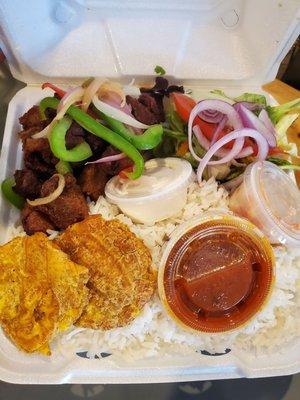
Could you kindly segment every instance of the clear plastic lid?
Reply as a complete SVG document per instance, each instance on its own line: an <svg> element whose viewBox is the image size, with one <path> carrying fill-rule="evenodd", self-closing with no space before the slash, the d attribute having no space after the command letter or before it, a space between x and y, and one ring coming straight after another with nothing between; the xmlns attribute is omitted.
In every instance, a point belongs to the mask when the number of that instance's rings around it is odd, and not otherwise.
<svg viewBox="0 0 300 400"><path fill-rule="evenodd" d="M158 283L160 297L164 306L171 317L178 323L185 328L203 332L217 333L235 329L245 324L264 306L271 292L274 278L274 257L271 245L267 239L256 227L246 220L235 216L219 212L215 213L205 213L190 220L178 226L172 234L163 254L159 270Z"/></svg>
<svg viewBox="0 0 300 400"><path fill-rule="evenodd" d="M300 240L300 192L296 185L286 172L272 163L267 161L262 162L257 162L253 164L246 174L245 179L250 179L251 185L247 188L255 190L256 198L260 205L266 212L266 216L270 219L287 235L292 237L293 239Z"/></svg>
<svg viewBox="0 0 300 400"><path fill-rule="evenodd" d="M106 196L112 200L120 200L133 201L159 197L178 189L185 185L187 186L193 174L192 167L188 161L177 158L169 157L162 159L159 158L150 160L145 163L145 169L143 174L139 179L135 180L122 179L118 176L113 177L107 184L105 190Z"/></svg>

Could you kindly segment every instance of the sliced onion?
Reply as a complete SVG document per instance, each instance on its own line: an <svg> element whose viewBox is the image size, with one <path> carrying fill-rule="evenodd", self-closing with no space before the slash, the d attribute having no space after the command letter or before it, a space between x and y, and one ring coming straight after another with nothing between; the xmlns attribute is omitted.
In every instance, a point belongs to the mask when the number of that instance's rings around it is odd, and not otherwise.
<svg viewBox="0 0 300 400"><path fill-rule="evenodd" d="M235 158L238 159L247 157L253 154L253 152L254 152L252 147L251 146L247 146L246 148L245 146Z"/></svg>
<svg viewBox="0 0 300 400"><path fill-rule="evenodd" d="M129 85L125 85L123 86L123 90L125 95L129 95L133 97L139 97L140 93L141 95L140 88L130 83Z"/></svg>
<svg viewBox="0 0 300 400"><path fill-rule="evenodd" d="M275 147L276 145L276 139L274 135L257 116L252 112L242 105L241 104L239 114L243 122L244 127L254 129L261 133L265 138L271 147Z"/></svg>
<svg viewBox="0 0 300 400"><path fill-rule="evenodd" d="M220 132L222 131L226 124L228 119L226 118L228 117L224 116L223 117L219 123L215 130L212 138L210 146L211 145L213 145L218 139Z"/></svg>
<svg viewBox="0 0 300 400"><path fill-rule="evenodd" d="M63 191L65 186L65 179L63 175L59 174L53 174L52 178L56 176L58 177L58 184L56 189L49 195L45 197L34 199L36 200L31 200L27 199L27 203L32 206L36 206L43 205L47 204L53 201L59 197Z"/></svg>
<svg viewBox="0 0 300 400"><path fill-rule="evenodd" d="M85 90L83 95L81 108L83 109L81 110L87 111L87 110L91 103L94 96L98 91L101 86L107 80L104 78L96 78L92 80L92 81Z"/></svg>
<svg viewBox="0 0 300 400"><path fill-rule="evenodd" d="M36 139L41 138L48 137L55 123L63 117L67 111L69 107L82 98L84 92L83 88L78 87L70 92L66 93L64 97L61 100L58 106L57 113L57 114L51 122L41 131L33 135L31 137Z"/></svg>
<svg viewBox="0 0 300 400"><path fill-rule="evenodd" d="M235 178L234 178L229 181L224 183L223 186L227 191L231 192L237 188L243 182L244 174L243 172L242 174L241 174Z"/></svg>
<svg viewBox="0 0 300 400"><path fill-rule="evenodd" d="M233 106L236 110L238 112L240 111L240 107L243 106L249 110L253 112L255 111L259 111L259 110L263 109L263 105L258 103L251 102L245 101L239 101L241 102L236 102Z"/></svg>
<svg viewBox="0 0 300 400"><path fill-rule="evenodd" d="M239 162L234 159L231 161L231 163L233 166L243 168L247 166L247 164L245 163Z"/></svg>
<svg viewBox="0 0 300 400"><path fill-rule="evenodd" d="M102 101L119 110L132 117L132 112L131 114L132 109L131 106L126 103L122 106L121 98L120 97L117 93L113 92L107 92L105 96L101 98Z"/></svg>
<svg viewBox="0 0 300 400"><path fill-rule="evenodd" d="M32 135L32 138L36 139L40 138L44 138L48 136L57 120L56 116L50 123L49 125L48 125L41 131Z"/></svg>
<svg viewBox="0 0 300 400"><path fill-rule="evenodd" d="M108 93L113 93L117 94L121 101L121 107L125 107L124 106L126 103L126 97L122 87L119 83L115 82L107 81L100 86L98 92L97 91L99 98L103 99L102 98Z"/></svg>
<svg viewBox="0 0 300 400"><path fill-rule="evenodd" d="M258 156L257 156L259 160L263 160L267 157L269 150L269 146L267 141L261 133L256 130L248 128L243 128L234 131L228 134L215 143L207 152L199 164L197 171L197 176L199 184L202 179L202 175L204 170L206 166L210 161L211 158L215 155L216 151L223 147L223 146L231 141L239 138L246 137L251 137L257 142L258 148Z"/></svg>
<svg viewBox="0 0 300 400"><path fill-rule="evenodd" d="M263 123L270 132L276 137L276 131L274 126L266 110L264 109L263 108L260 112L258 117L260 121L264 122Z"/></svg>
<svg viewBox="0 0 300 400"><path fill-rule="evenodd" d="M199 117L203 120L209 123L218 123L222 120L224 116L221 112L213 110L207 109L209 110L205 110L199 113Z"/></svg>
<svg viewBox="0 0 300 400"><path fill-rule="evenodd" d="M95 161L93 161L85 163L85 165L92 164L104 163L116 161L126 158L126 155L123 153L119 153L114 155L103 157Z"/></svg>
<svg viewBox="0 0 300 400"><path fill-rule="evenodd" d="M226 163L237 157L240 152L242 151L244 144L244 138L243 137L237 139L234 146L229 150L223 149L219 149L214 155L221 157L222 157L220 160L208 162L208 165L216 165ZM197 139L202 147L204 147L204 149L208 151L211 147L209 142L205 136L204 136L199 127L200 126L194 126L193 130Z"/></svg>
<svg viewBox="0 0 300 400"><path fill-rule="evenodd" d="M84 89L83 88L79 86L71 89L65 93L65 94L60 101L57 108L57 113L58 113L63 109L66 104L69 104L69 106L81 100L84 93Z"/></svg>
<svg viewBox="0 0 300 400"><path fill-rule="evenodd" d="M200 145L207 151L208 151L211 146L211 144L210 142L205 136L202 132L199 126L195 125L193 128L193 132L195 135ZM228 151L224 149L221 148L214 154L219 157L223 157L227 155L228 153Z"/></svg>
<svg viewBox="0 0 300 400"><path fill-rule="evenodd" d="M149 125L146 125L138 121L131 116L120 110L108 104L107 104L99 99L97 95L96 94L93 98L93 103L98 110L111 117L123 123L136 128L145 129L149 128Z"/></svg>
<svg viewBox="0 0 300 400"><path fill-rule="evenodd" d="M211 144L208 139L204 136L202 132L198 126L193 126L193 130L198 141L201 146L207 151L208 151L211 146ZM253 153L253 148L250 146L248 146L244 148L239 152L237 154L234 158L239 159L239 158L243 158L249 156ZM214 155L218 157L224 158L218 161L222 161L221 163L226 162L222 160L228 156L230 150L229 150L221 148L220 149L216 151Z"/></svg>
<svg viewBox="0 0 300 400"><path fill-rule="evenodd" d="M216 99L205 100L201 101L195 105L190 114L188 124L188 143L190 152L195 159L200 162L201 159L195 152L192 145L192 138L193 132L192 128L195 117L201 112L205 110L215 110L227 116L228 120L228 123L232 126L234 130L239 129L243 127L241 119L239 115L235 109L231 105L224 101ZM236 151L236 147L240 148L240 143L236 144L236 142L233 146L232 150Z"/></svg>

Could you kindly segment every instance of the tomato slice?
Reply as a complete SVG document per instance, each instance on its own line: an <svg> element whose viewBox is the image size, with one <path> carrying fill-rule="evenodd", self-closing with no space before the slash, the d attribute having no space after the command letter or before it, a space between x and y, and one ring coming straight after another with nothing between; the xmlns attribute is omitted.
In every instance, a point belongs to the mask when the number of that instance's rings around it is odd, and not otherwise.
<svg viewBox="0 0 300 400"><path fill-rule="evenodd" d="M175 105L176 110L179 115L183 121L187 123L189 119L190 114L192 110L196 104L195 100L183 94L174 92L171 95ZM197 116L194 120L193 126L198 125L205 136L208 140L212 140L217 124L207 122L203 120ZM219 139L227 134L232 130L226 126L219 134ZM224 147L228 149L231 149L233 145L233 141L227 143Z"/></svg>
<svg viewBox="0 0 300 400"><path fill-rule="evenodd" d="M183 121L187 123L189 119L189 116L196 103L193 99L181 93L177 93L175 92L171 94L171 96L174 102L176 110L179 115ZM196 116L195 120L201 118L197 117Z"/></svg>
<svg viewBox="0 0 300 400"><path fill-rule="evenodd" d="M279 147L274 147L269 149L269 155L289 155L289 153L288 153L281 148Z"/></svg>

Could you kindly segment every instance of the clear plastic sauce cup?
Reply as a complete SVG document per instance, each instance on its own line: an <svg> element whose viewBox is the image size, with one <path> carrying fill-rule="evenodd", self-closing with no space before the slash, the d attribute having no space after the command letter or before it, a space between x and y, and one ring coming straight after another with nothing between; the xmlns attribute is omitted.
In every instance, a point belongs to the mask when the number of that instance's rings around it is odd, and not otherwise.
<svg viewBox="0 0 300 400"><path fill-rule="evenodd" d="M162 257L158 278L158 287L161 300L168 314L180 325L186 329L210 333L223 332L237 328L245 324L259 312L266 303L273 287L275 259L272 248L268 240L256 226L244 219L222 213L205 213L182 224L173 232Z"/></svg>
<svg viewBox="0 0 300 400"><path fill-rule="evenodd" d="M260 228L273 244L282 244L295 247L300 246L300 192L296 185L287 173L272 163L267 161L252 163L246 168L242 184L231 194L229 208L236 214L246 218Z"/></svg>

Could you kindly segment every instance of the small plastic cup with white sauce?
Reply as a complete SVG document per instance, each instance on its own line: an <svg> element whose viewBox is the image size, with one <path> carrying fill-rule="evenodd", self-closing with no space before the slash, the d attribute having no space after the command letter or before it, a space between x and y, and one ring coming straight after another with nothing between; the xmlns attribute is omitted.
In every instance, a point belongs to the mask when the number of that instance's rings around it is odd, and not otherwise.
<svg viewBox="0 0 300 400"><path fill-rule="evenodd" d="M183 208L187 200L187 188L194 176L192 168L188 161L177 158L170 157L161 159L153 159L146 162L144 173L139 179L135 180L124 179L117 176L113 177L107 184L105 188L105 194L109 202L117 205L123 213L130 217L135 221L147 224L151 224L175 215Z"/></svg>
<svg viewBox="0 0 300 400"><path fill-rule="evenodd" d="M300 245L300 192L293 180L280 168L268 161L251 163L245 170L242 184L232 193L230 200L230 209L238 215L245 217L261 229L273 244L282 244L295 247Z"/></svg>

